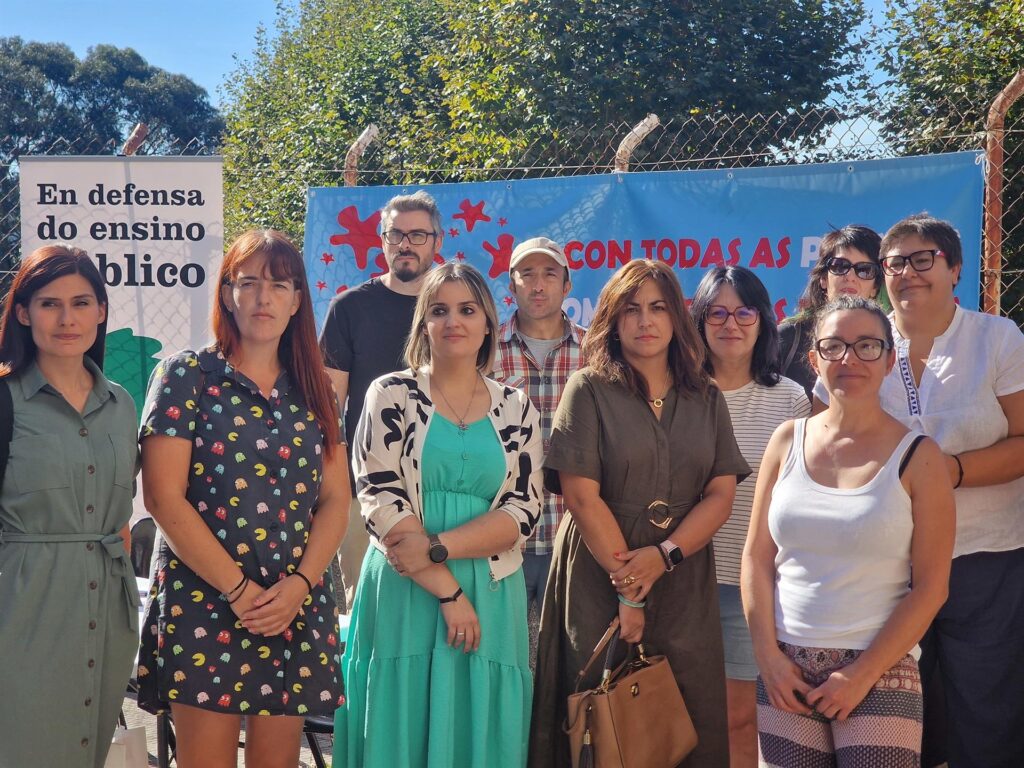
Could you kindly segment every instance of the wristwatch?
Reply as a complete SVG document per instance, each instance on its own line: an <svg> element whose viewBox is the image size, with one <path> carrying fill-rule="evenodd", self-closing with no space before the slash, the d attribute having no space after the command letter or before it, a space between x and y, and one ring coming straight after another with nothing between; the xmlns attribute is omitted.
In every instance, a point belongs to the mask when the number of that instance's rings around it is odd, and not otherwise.
<svg viewBox="0 0 1024 768"><path fill-rule="evenodd" d="M667 538L658 545L662 553L666 566L666 571L671 571L684 560L684 555L681 549L675 543Z"/></svg>
<svg viewBox="0 0 1024 768"><path fill-rule="evenodd" d="M447 559L449 554L446 546L441 543L438 534L428 534L429 548L429 558L433 563L438 564L444 563Z"/></svg>

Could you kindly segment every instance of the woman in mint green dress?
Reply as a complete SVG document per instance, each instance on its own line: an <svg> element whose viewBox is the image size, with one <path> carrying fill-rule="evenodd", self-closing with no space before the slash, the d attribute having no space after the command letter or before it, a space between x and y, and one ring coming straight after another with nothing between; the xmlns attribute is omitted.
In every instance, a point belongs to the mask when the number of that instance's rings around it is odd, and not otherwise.
<svg viewBox="0 0 1024 768"><path fill-rule="evenodd" d="M541 509L542 442L537 413L525 394L484 377L492 366L498 324L493 300L480 274L468 265L450 262L429 273L417 303L406 355L410 369L378 378L369 388L354 442L353 463L361 505L372 545L364 559L342 662L347 699L336 715L334 766L415 766L526 765L532 696L521 546L536 525Z"/></svg>

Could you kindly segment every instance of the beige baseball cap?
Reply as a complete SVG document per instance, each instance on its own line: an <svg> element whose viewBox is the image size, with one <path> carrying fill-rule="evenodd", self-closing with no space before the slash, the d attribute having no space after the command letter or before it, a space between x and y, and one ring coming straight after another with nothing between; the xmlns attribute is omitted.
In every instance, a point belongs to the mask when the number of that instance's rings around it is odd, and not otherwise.
<svg viewBox="0 0 1024 768"><path fill-rule="evenodd" d="M563 268L568 269L568 262L560 246L551 239L544 237L536 237L524 241L515 247L511 256L509 264L509 276L520 261L527 256L534 253L542 253L548 256Z"/></svg>

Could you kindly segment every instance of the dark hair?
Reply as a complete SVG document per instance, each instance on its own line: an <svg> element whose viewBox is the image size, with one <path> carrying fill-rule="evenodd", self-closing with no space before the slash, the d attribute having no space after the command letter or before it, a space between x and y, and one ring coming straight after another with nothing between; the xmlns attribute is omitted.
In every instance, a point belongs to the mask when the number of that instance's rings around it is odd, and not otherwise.
<svg viewBox="0 0 1024 768"><path fill-rule="evenodd" d="M490 375L494 364L499 326L495 304L489 289L481 273L469 264L451 260L428 272L415 306L411 331L405 347L405 359L412 369L416 370L431 361L430 345L424 333L429 306L434 300L442 285L447 282L461 282L465 284L480 307L486 319L488 331L477 354L476 368L485 375Z"/></svg>
<svg viewBox="0 0 1024 768"><path fill-rule="evenodd" d="M290 279L301 295L298 310L290 319L278 346L278 356L280 363L296 386L308 408L315 414L323 435L325 456L332 457L340 438L338 403L326 371L317 339L304 263L300 253L284 233L271 229L253 229L242 234L231 244L222 261L217 283L217 295L212 317L213 331L221 353L227 358L237 347L241 337L235 318L226 305L221 288L234 280L243 264L252 257L261 254L267 257L266 269L274 280Z"/></svg>
<svg viewBox="0 0 1024 768"><path fill-rule="evenodd" d="M832 314L841 311L863 310L876 316L882 325L884 333L884 338L890 350L894 348L894 340L891 322L882 307L876 301L857 296L846 296L839 297L820 308L815 315L812 349L816 347L819 336L819 328L824 319Z"/></svg>
<svg viewBox="0 0 1024 768"><path fill-rule="evenodd" d="M947 264L951 269L962 264L962 246L960 237L953 225L949 222L935 218L923 212L906 217L898 222L887 231L881 243L881 249L883 256L901 240L908 236L915 235L924 240L934 242L945 256Z"/></svg>
<svg viewBox="0 0 1024 768"><path fill-rule="evenodd" d="M20 306L26 309L35 293L55 280L69 275L78 274L88 281L100 305L108 306L108 298L104 283L95 264L85 250L66 244L54 244L38 248L21 260L6 300L0 331L0 377L11 375L21 370L36 357L37 351L31 329L17 320L16 307ZM103 365L107 322L106 318L97 326L97 337L85 354L101 369Z"/></svg>
<svg viewBox="0 0 1024 768"><path fill-rule="evenodd" d="M672 270L664 263L642 259L630 262L618 270L601 291L595 313L582 345L582 353L587 364L600 376L609 381L627 384L630 389L646 398L650 396L645 382L624 358L616 327L627 303L632 300L642 285L648 280L653 280L660 286L671 319L673 334L668 350L668 361L675 388L682 391L703 393L707 389L709 378L704 368L704 346L686 308L679 282Z"/></svg>
<svg viewBox="0 0 1024 768"><path fill-rule="evenodd" d="M855 249L861 251L878 267L874 281L876 294L882 289L884 281L880 266L880 247L881 239L877 232L863 225L849 225L833 230L824 235L820 243L818 260L810 272L808 283L799 303L805 312L813 312L828 303L827 293L821 286L822 279L826 274L830 261L840 249Z"/></svg>
<svg viewBox="0 0 1024 768"><path fill-rule="evenodd" d="M779 335L769 295L763 284L751 270L741 266L713 267L704 275L691 302L690 313L704 342L706 351L711 351L707 343L705 317L707 310L713 303L723 284L729 284L734 288L743 304L756 309L760 317L760 325L749 368L756 383L771 387L780 381L779 360ZM709 353L705 358L704 368L710 375L714 375L713 364Z"/></svg>

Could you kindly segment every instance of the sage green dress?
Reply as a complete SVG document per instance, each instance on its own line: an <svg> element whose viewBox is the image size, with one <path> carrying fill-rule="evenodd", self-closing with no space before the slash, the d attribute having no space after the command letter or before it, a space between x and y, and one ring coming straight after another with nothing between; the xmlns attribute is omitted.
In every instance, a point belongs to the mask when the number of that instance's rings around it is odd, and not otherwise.
<svg viewBox="0 0 1024 768"><path fill-rule="evenodd" d="M81 414L48 384L35 363L8 380L14 411L14 432L0 500L0 690L0 768L103 768L138 644L138 590L119 533L129 520L137 461L135 405L126 391L110 381L86 358L95 383Z"/></svg>
<svg viewBox="0 0 1024 768"><path fill-rule="evenodd" d="M532 695L532 675L529 665L525 582L521 571L496 582L491 580L487 558L450 560L448 566L476 610L481 629L480 649L468 654L447 645L447 628L436 598L410 580L394 572L380 551L371 546L362 564L342 666L347 699L336 715L333 768L448 768L452 766L525 766ZM429 532L444 532L487 512L505 477L505 462L502 448L489 418L476 421L464 431L437 413L430 422L424 447L422 476L424 527Z"/></svg>

